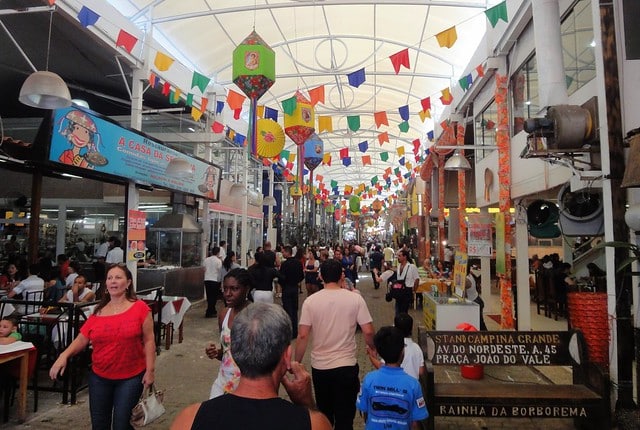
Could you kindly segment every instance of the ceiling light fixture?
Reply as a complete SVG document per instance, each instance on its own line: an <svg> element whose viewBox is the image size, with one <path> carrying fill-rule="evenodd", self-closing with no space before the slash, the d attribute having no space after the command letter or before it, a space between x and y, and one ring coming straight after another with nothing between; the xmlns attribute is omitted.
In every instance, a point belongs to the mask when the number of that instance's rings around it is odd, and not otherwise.
<svg viewBox="0 0 640 430"><path fill-rule="evenodd" d="M33 64L29 61L24 52L20 49L34 71L25 81L21 88L19 96L19 101L24 104L30 106L43 109L56 109L70 106L72 104L70 92L64 81L59 75L48 71L51 37L53 13L55 9L52 9L50 13L49 31L48 34L46 63L45 71L38 71Z"/></svg>
<svg viewBox="0 0 640 430"><path fill-rule="evenodd" d="M471 166L468 160L462 155L457 151L448 159L444 165L444 170L451 171L466 171L471 169Z"/></svg>

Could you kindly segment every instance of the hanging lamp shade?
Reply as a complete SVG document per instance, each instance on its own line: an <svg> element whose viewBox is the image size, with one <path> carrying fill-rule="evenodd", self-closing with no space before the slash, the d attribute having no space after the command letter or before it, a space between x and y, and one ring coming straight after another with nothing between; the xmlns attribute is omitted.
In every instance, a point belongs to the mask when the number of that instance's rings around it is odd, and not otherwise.
<svg viewBox="0 0 640 430"><path fill-rule="evenodd" d="M315 114L312 103L303 96L299 91L296 91L296 106L290 116L285 111L284 118L285 134L298 145L302 145L315 131Z"/></svg>
<svg viewBox="0 0 640 430"><path fill-rule="evenodd" d="M21 88L19 95L19 101L24 104L30 106L43 109L56 109L70 106L72 102L70 93L67 86L60 76L52 72L46 71L38 71L33 73L26 79Z"/></svg>
<svg viewBox="0 0 640 430"><path fill-rule="evenodd" d="M254 30L233 50L232 61L232 78L234 83L251 99L259 99L275 83L275 53Z"/></svg>
<svg viewBox="0 0 640 430"><path fill-rule="evenodd" d="M304 165L311 171L315 169L322 161L324 153L324 144L321 138L314 132L304 143Z"/></svg>
<svg viewBox="0 0 640 430"><path fill-rule="evenodd" d="M257 141L256 145L257 155L266 158L272 158L278 155L284 149L285 141L285 136L282 127L276 122L270 119L259 119L257 122L257 133L256 137Z"/></svg>
<svg viewBox="0 0 640 430"><path fill-rule="evenodd" d="M470 170L471 166L468 160L457 151L457 152L447 160L444 166L444 170L453 171L463 171Z"/></svg>

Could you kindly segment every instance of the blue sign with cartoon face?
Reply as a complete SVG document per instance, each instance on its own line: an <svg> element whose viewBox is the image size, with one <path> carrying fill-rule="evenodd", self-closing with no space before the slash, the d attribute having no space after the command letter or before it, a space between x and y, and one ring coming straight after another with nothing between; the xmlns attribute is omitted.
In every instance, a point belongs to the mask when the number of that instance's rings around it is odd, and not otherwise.
<svg viewBox="0 0 640 430"><path fill-rule="evenodd" d="M137 182L146 183L173 190L200 196L217 202L220 184L221 168L167 147L149 137L122 127L111 121L77 107L54 110L53 127L49 157L50 161L117 176Z"/></svg>

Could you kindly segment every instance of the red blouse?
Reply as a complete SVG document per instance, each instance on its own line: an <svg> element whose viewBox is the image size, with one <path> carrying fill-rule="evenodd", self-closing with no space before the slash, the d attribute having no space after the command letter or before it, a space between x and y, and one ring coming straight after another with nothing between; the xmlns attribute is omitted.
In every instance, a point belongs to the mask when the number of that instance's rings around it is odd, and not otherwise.
<svg viewBox="0 0 640 430"><path fill-rule="evenodd" d="M88 338L93 346L92 361L92 369L98 376L109 379L126 379L139 374L146 369L146 363L143 339L143 323L150 310L147 304L143 300L138 300L126 311L120 314L107 316L91 315L80 329L81 334Z"/></svg>

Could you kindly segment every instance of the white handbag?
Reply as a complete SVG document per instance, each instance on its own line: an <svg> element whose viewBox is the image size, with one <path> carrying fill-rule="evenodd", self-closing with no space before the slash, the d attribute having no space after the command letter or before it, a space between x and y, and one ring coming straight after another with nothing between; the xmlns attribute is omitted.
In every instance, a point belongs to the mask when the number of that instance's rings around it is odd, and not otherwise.
<svg viewBox="0 0 640 430"><path fill-rule="evenodd" d="M159 390L155 391L153 383L148 389L148 391L143 393L139 401L132 410L130 422L134 427L142 427L152 422L165 413L165 407L162 405L164 392Z"/></svg>

